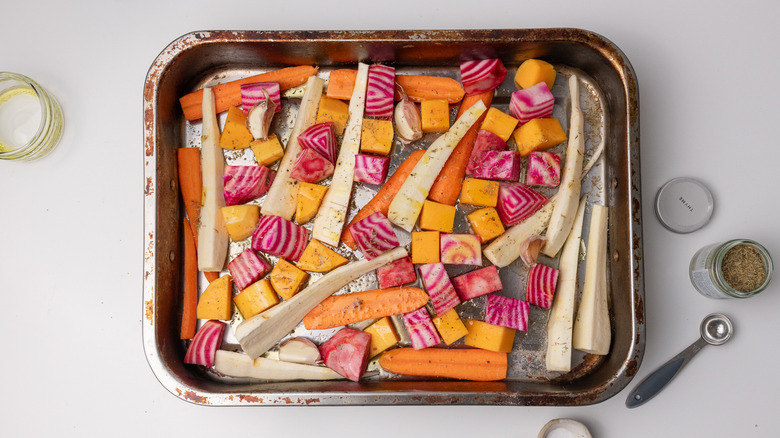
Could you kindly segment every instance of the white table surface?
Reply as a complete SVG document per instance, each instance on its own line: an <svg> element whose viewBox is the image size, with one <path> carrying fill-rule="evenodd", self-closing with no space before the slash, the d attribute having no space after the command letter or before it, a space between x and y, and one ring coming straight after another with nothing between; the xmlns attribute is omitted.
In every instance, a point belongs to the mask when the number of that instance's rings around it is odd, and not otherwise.
<svg viewBox="0 0 780 438"><path fill-rule="evenodd" d="M777 141L779 85L777 3L766 1L653 2L485 1L474 3L443 1L347 2L208 2L203 0L139 2L113 0L76 2L36 1L5 2L0 11L0 69L30 75L56 95L64 109L66 129L59 147L49 156L37 162L0 162L0 281L1 409L0 436L172 436L219 436L269 433L273 436L456 436L533 437L548 420L565 416L585 422L596 437L720 436L780 436L777 329L780 280L758 297L741 301L713 301L694 292L686 268L693 253L704 244L740 237L756 238L780 261L779 204L780 146ZM142 88L148 66L169 42L187 32L204 29L432 29L578 27L602 34L623 50L637 71L641 100L641 156L644 222L644 255L647 338L644 360L633 384L696 339L700 318L717 310L733 316L737 334L726 346L705 348L662 395L633 411L623 407L628 389L598 405L583 407L325 407L209 408L186 403L167 392L150 372L142 348ZM664 182L676 176L693 176L709 185L717 203L708 226L690 235L676 235L662 228L653 215L653 195Z"/></svg>

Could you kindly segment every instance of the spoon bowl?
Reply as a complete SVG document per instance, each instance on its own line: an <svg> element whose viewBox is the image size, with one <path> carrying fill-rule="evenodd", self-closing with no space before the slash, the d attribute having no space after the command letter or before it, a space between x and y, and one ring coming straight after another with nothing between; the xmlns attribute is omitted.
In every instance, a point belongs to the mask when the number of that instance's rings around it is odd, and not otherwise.
<svg viewBox="0 0 780 438"><path fill-rule="evenodd" d="M709 315L702 321L700 328L701 336L705 341L711 345L721 345L728 341L733 335L733 325L730 319L724 315L718 313Z"/></svg>

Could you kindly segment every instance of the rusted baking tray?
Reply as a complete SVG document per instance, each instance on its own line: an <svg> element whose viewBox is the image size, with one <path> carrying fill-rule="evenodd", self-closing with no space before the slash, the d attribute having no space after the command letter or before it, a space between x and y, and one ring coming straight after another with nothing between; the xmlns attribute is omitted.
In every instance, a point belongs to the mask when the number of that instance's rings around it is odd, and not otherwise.
<svg viewBox="0 0 780 438"><path fill-rule="evenodd" d="M286 32L226 31L195 32L182 36L163 50L149 69L144 88L144 128L145 192L144 233L143 339L147 361L163 386L177 396L191 402L210 405L362 405L385 404L580 405L598 403L618 393L635 375L642 358L645 341L639 150L639 112L637 79L627 58L614 44L597 34L577 29L523 29L515 30ZM608 262L608 288L613 336L610 353L605 357L574 353L571 373L548 373L544 367L548 311L532 306L528 331L516 335L507 380L487 383L400 377L387 374L372 364L369 373L359 383L347 381L274 383L227 378L201 367L182 364L187 343L179 339L182 293L182 218L185 214L177 188L176 148L199 146L200 124L185 121L177 100L183 95L206 85L291 65L317 65L323 79L335 68L356 68L358 61L394 65L398 74L429 74L459 78L459 63L464 59L499 57L508 69L507 79L497 90L493 105L507 112L515 69L527 58L540 58L555 65L558 76L552 91L556 98L554 115L568 132L570 108L566 78L575 72L580 79L580 97L585 117L586 161L601 142L605 151L583 182L583 190L592 202L609 205ZM524 298L526 268L518 261L500 271L505 295ZM300 99L288 98L275 128L283 140L288 134ZM367 202L376 187L355 184L351 214ZM413 146L394 145L391 172L412 149L426 147L431 139L427 137ZM458 307L463 316L480 319L484 301L477 299ZM343 291L363 290L375 287L373 272L346 287ZM226 154L227 163L251 164L251 152L231 151ZM468 233L468 224L460 208L454 232ZM301 326L294 332L321 341L334 332L306 333ZM233 257L247 245L232 242L229 257ZM409 243L409 236L398 235L402 245ZM462 272L448 265L450 276ZM224 340L230 348L232 330ZM565 143L554 149L563 154ZM580 284L585 263L580 263Z"/></svg>

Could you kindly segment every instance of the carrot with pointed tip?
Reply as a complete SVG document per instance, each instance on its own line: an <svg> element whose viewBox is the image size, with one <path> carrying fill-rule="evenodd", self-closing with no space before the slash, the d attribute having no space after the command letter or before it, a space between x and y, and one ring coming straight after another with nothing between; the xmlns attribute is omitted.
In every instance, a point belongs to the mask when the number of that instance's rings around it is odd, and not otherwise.
<svg viewBox="0 0 780 438"><path fill-rule="evenodd" d="M182 317L180 335L180 339L192 339L195 335L197 323L196 311L197 307L197 273L198 275L195 239L191 230L191 224L184 220L184 235L183 298Z"/></svg>
<svg viewBox="0 0 780 438"><path fill-rule="evenodd" d="M279 82L280 90L283 91L304 84L308 78L318 72L318 67L312 66L295 66L280 69L216 85L211 87L215 97L215 105L217 113L224 111L233 106L241 105L241 85L259 82ZM202 115L202 109L203 89L182 96L179 100L186 119L191 121L200 119Z"/></svg>
<svg viewBox="0 0 780 438"><path fill-rule="evenodd" d="M460 83L456 80L448 77L417 75L395 75L395 85L394 101L401 101L402 89L413 102L420 102L424 100L445 99L451 104L459 102L464 98L465 92ZM357 71L353 69L339 69L331 71L328 83L327 97L345 100L350 100L356 78Z"/></svg>
<svg viewBox="0 0 780 438"><path fill-rule="evenodd" d="M435 181L427 198L433 201L449 205L456 205L459 196L468 163L478 132L487 113L483 114L469 129L453 151ZM458 117L479 100L483 101L486 107L490 107L494 92L491 90L483 93L464 97L457 116Z"/></svg>
<svg viewBox="0 0 780 438"><path fill-rule="evenodd" d="M387 289L378 289L361 292L329 296L308 313L303 319L304 326L309 330L320 330L342 326L370 319L411 312L422 307L428 302L429 298L425 291L418 288L401 286Z"/></svg>
<svg viewBox="0 0 780 438"><path fill-rule="evenodd" d="M507 372L507 354L479 349L461 349L428 348L417 350L410 348L398 348L384 353L379 360L380 366L386 371L397 374L427 377L435 377L477 381L495 381L505 379Z"/></svg>

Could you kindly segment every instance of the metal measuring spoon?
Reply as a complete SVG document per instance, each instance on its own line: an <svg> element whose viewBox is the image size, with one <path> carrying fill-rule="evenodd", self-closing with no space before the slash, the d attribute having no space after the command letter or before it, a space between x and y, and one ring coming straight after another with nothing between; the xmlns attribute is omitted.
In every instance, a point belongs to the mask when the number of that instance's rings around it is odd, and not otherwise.
<svg viewBox="0 0 780 438"><path fill-rule="evenodd" d="M729 318L722 314L715 313L705 317L700 326L701 337L687 348L646 377L630 392L626 400L626 407L631 408L640 406L648 401L656 395L673 379L698 351L708 344L715 345L721 345L732 337L734 330L732 323Z"/></svg>

